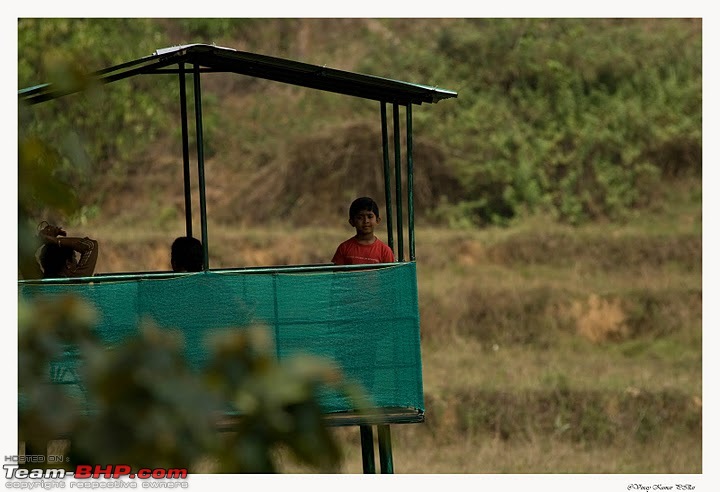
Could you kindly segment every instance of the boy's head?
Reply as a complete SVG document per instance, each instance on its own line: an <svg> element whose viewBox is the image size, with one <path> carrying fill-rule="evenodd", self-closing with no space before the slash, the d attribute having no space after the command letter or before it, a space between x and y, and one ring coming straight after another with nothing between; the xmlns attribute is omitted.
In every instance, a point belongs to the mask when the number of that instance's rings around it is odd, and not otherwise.
<svg viewBox="0 0 720 492"><path fill-rule="evenodd" d="M351 220L356 216L358 212L367 211L373 212L375 216L379 217L379 211L378 206L372 198L368 197L360 197L353 201L350 207L349 212L349 217Z"/></svg>
<svg viewBox="0 0 720 492"><path fill-rule="evenodd" d="M379 224L380 220L379 209L377 204L372 198L366 197L360 197L353 201L349 210L349 224L356 228L358 234L362 233L369 234L373 233L375 226Z"/></svg>
<svg viewBox="0 0 720 492"><path fill-rule="evenodd" d="M171 247L171 265L174 272L198 272L202 270L203 260L203 252L202 243L197 239L193 237L182 236L175 239Z"/></svg>

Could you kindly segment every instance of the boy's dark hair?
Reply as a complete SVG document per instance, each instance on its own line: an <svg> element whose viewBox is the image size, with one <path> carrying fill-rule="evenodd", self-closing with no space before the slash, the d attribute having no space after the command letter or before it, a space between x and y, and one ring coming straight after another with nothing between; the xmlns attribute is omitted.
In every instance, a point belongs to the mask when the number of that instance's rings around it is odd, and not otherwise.
<svg viewBox="0 0 720 492"><path fill-rule="evenodd" d="M197 272L202 270L203 260L203 252L202 243L196 238L187 236L183 236L175 239L171 247L171 264L174 271L179 272L183 271L192 272Z"/></svg>
<svg viewBox="0 0 720 492"><path fill-rule="evenodd" d="M350 207L349 212L349 218L352 220L357 213L363 211L372 211L376 216L380 217L378 205L372 198L368 197L360 197L353 201Z"/></svg>
<svg viewBox="0 0 720 492"><path fill-rule="evenodd" d="M72 248L61 246L52 243L44 245L40 253L40 261L43 271L43 278L56 278L61 276L61 273L66 266L68 261L74 257L75 252Z"/></svg>

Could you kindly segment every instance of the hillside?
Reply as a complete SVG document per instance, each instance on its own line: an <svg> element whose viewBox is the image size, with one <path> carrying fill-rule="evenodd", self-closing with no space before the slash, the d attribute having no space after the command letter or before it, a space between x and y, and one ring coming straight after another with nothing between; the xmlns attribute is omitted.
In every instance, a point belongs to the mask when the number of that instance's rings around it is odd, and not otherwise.
<svg viewBox="0 0 720 492"><path fill-rule="evenodd" d="M397 473L702 473L702 132L701 21L694 19L579 20L485 19L245 19L25 20L19 23L20 86L56 77L51 60L84 57L82 66L94 69L152 53L155 48L190 42L205 42L457 90L459 99L416 108L417 249L427 423L392 429ZM327 263L337 243L351 234L345 218L347 203L358 194L382 195L378 168L380 139L377 106L244 78L210 74L203 85L210 254L211 267ZM108 86L101 92L34 109L26 127L59 148L55 175L72 183L81 200L74 214L32 209L31 219L48 217L102 242L97 272L168 270L171 239L184 233L180 137L175 92L155 79ZM359 439L355 428L336 430L347 456L345 472L360 472ZM291 457L284 456L287 471L299 471ZM61 50L42 50L45 45L63 46Z"/></svg>
<svg viewBox="0 0 720 492"><path fill-rule="evenodd" d="M418 214L437 225L473 227L501 224L535 214L547 214L566 224L626 220L633 210L652 209L659 198L655 190L676 179L701 178L701 110L702 94L701 22L691 19L23 19L19 24L19 82L21 87L52 79L66 84L85 72L148 55L158 48L191 42L209 43L458 91L459 98L415 108L413 122ZM205 74L202 86L206 167L208 171L209 206L215 219L230 226L263 225L274 219L294 220L298 203L308 203L324 213L311 215L317 224L335 220L355 195L379 195L383 185L375 170L381 158L378 108L376 103L230 74ZM73 220L92 218L129 222L151 217L159 221L182 218L179 169L182 159L178 121L178 91L175 77L137 77L23 111L24 130L44 136L60 155L55 176L69 181L80 197L81 210ZM191 130L191 160L195 148Z"/></svg>

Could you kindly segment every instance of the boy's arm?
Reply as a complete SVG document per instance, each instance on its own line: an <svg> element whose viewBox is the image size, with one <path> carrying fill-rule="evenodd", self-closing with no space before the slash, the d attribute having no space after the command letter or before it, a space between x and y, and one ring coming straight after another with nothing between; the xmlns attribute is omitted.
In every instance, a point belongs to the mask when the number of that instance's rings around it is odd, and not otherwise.
<svg viewBox="0 0 720 492"><path fill-rule="evenodd" d="M98 242L94 239L74 237L58 237L60 245L70 247L81 254L80 259L74 272L74 276L83 277L93 275L98 257Z"/></svg>
<svg viewBox="0 0 720 492"><path fill-rule="evenodd" d="M98 257L99 250L97 241L86 237L86 238L81 239L82 245L86 247L86 251L81 251L81 257L76 268L75 273L78 276L93 276Z"/></svg>

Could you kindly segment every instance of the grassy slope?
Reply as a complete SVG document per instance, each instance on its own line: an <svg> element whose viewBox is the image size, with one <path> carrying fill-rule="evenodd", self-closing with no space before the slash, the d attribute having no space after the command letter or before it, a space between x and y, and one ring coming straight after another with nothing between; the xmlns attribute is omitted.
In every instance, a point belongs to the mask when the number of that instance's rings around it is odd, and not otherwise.
<svg viewBox="0 0 720 492"><path fill-rule="evenodd" d="M537 218L502 229L460 230L420 227L417 236L427 423L394 427L394 453L398 473L701 473L702 458L701 196L699 183L684 182L668 187L665 205L621 224L594 224L572 229ZM221 266L315 263L327 262L336 244L352 232L342 227L293 227L290 223L266 228L225 228L215 224L210 227L212 265ZM168 244L180 230L99 223L86 224L104 241L99 270L167 269ZM360 472L357 429L338 429L337 433L348 454L345 471ZM288 458L287 471L298 471ZM648 455L647 445L657 451Z"/></svg>

